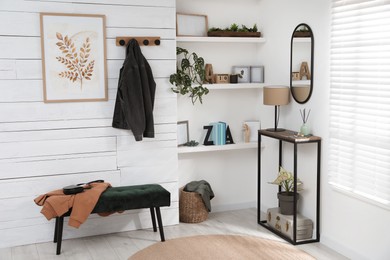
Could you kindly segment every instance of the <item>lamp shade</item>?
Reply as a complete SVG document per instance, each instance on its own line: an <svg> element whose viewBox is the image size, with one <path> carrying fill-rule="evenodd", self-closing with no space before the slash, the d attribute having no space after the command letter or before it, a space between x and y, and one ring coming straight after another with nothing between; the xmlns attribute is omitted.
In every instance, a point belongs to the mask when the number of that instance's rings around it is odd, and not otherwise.
<svg viewBox="0 0 390 260"><path fill-rule="evenodd" d="M272 105L276 106L281 105L286 105L289 103L290 99L290 91L289 87L285 86L266 86L264 87L263 88L263 104L266 105Z"/></svg>

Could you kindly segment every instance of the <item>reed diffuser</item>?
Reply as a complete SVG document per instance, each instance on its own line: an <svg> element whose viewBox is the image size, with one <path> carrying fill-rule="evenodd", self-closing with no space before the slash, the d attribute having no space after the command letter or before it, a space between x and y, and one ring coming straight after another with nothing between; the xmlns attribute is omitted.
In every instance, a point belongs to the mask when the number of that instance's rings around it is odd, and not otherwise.
<svg viewBox="0 0 390 260"><path fill-rule="evenodd" d="M300 108L300 112L303 123L300 129L299 134L301 136L308 136L310 134L310 130L307 124L307 122L311 111L310 108L306 114L306 109L305 107L302 111Z"/></svg>

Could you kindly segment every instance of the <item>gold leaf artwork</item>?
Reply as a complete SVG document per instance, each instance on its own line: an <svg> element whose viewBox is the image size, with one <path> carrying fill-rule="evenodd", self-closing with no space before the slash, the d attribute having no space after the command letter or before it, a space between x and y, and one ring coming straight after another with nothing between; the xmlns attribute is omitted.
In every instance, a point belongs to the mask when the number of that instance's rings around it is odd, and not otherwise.
<svg viewBox="0 0 390 260"><path fill-rule="evenodd" d="M83 80L90 80L93 75L95 60L88 61L90 54L91 49L91 45L89 37L87 37L77 53L74 41L66 35L64 38L60 32L56 32L56 36L59 41L56 44L64 56L64 57L59 56L55 58L66 67L66 70L59 73L58 75L63 78L70 80L71 82L80 81L80 86L82 89Z"/></svg>

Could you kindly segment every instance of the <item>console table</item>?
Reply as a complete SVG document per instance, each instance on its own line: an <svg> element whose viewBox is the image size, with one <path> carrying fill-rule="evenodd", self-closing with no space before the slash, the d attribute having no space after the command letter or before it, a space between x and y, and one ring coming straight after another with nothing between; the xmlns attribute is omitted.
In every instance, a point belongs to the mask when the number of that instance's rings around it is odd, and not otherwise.
<svg viewBox="0 0 390 260"><path fill-rule="evenodd" d="M300 244L311 243L320 241L320 170L321 148L321 137L315 136L303 137L299 137L296 132L289 130L278 132L269 131L264 129L258 131L258 184L257 190L258 194L257 203L257 219L259 224L291 243L295 245ZM279 166L282 165L283 145L284 142L293 144L293 171L295 183L294 188L293 234L291 239L280 232L272 228L267 222L267 220L261 219L261 153L262 155L261 142L262 136L278 140L279 142ZM317 143L317 155L316 198L316 215L315 220L316 234L315 238L302 240L297 240L297 202L296 198L297 194L296 186L296 182L298 175L297 168L297 160L298 146L301 145L309 144L312 143ZM279 186L279 192L281 189Z"/></svg>

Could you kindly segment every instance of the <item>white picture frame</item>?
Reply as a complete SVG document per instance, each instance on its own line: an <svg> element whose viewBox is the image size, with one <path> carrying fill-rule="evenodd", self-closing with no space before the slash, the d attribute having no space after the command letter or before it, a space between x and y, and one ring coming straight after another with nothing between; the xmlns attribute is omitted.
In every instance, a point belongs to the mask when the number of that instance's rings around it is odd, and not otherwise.
<svg viewBox="0 0 390 260"><path fill-rule="evenodd" d="M177 124L177 140L178 146L183 146L187 143L189 142L189 124L188 120L184 120L186 121L178 121Z"/></svg>
<svg viewBox="0 0 390 260"><path fill-rule="evenodd" d="M205 37L207 36L208 26L208 19L206 15L194 14L177 13L176 16L176 35L179 36L201 37Z"/></svg>
<svg viewBox="0 0 390 260"><path fill-rule="evenodd" d="M105 15L77 14L45 13L40 13L41 44L42 56L43 90L44 103L59 102L108 101L106 50Z"/></svg>
<svg viewBox="0 0 390 260"><path fill-rule="evenodd" d="M238 78L238 83L249 83L250 81L250 66L233 66L233 74L235 74L239 75Z"/></svg>
<svg viewBox="0 0 390 260"><path fill-rule="evenodd" d="M250 66L250 82L253 83L264 83L264 66Z"/></svg>

